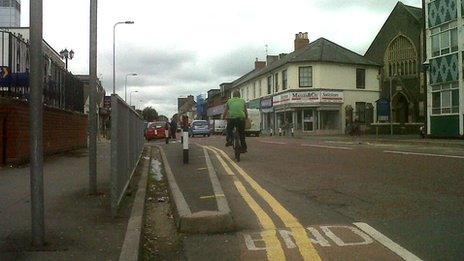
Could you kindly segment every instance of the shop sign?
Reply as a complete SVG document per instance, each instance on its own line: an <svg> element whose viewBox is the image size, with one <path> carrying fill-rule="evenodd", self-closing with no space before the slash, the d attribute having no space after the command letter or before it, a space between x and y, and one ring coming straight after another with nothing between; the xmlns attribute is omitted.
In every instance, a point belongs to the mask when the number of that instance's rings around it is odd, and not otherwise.
<svg viewBox="0 0 464 261"><path fill-rule="evenodd" d="M259 99L254 99L256 100L249 101L247 104L247 108L250 109L260 109L261 104L261 100Z"/></svg>
<svg viewBox="0 0 464 261"><path fill-rule="evenodd" d="M321 91L320 100L325 103L343 103L344 101L344 99L343 92L325 91Z"/></svg>
<svg viewBox="0 0 464 261"><path fill-rule="evenodd" d="M319 102L319 92L317 91L306 91L304 92L291 92L278 95L274 97L274 105L282 105L292 103L315 103Z"/></svg>
<svg viewBox="0 0 464 261"><path fill-rule="evenodd" d="M223 114L224 110L224 105L217 105L219 106L212 107L207 109L207 116L212 116L219 115Z"/></svg>
<svg viewBox="0 0 464 261"><path fill-rule="evenodd" d="M263 98L261 101L261 107L262 109L271 108L273 105L273 98L271 97L267 98Z"/></svg>

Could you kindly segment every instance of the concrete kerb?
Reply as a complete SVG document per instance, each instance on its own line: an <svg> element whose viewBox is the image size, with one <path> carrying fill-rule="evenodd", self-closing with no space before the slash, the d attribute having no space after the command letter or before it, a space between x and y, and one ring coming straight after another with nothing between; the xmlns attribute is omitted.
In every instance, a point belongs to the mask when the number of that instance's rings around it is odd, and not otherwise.
<svg viewBox="0 0 464 261"><path fill-rule="evenodd" d="M138 185L138 189L134 201L130 217L128 223L125 236L120 255L119 260L123 261L130 260L138 260L140 255L141 237L144 223L145 201L147 186L149 167L150 163L150 159L146 159L142 153L141 158L142 158L140 170L141 172L141 176ZM151 157L151 152L152 148L151 147L148 151Z"/></svg>
<svg viewBox="0 0 464 261"><path fill-rule="evenodd" d="M178 230L181 232L194 234L199 233L220 233L230 231L233 229L233 221L231 212L229 206L222 189L213 166L206 150L204 150L210 178L219 211L203 211L192 213L175 179L164 151L161 146L157 146L161 155L169 187L169 191L171 199L171 203L174 210L174 216Z"/></svg>

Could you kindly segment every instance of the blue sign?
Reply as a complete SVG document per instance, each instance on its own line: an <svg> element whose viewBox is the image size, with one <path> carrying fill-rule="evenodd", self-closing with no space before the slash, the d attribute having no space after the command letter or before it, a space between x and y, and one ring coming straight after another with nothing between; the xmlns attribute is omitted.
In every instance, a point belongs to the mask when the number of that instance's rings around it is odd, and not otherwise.
<svg viewBox="0 0 464 261"><path fill-rule="evenodd" d="M385 99L380 99L376 102L377 106L377 117L379 121L385 121L389 119L390 111L390 104L389 100Z"/></svg>

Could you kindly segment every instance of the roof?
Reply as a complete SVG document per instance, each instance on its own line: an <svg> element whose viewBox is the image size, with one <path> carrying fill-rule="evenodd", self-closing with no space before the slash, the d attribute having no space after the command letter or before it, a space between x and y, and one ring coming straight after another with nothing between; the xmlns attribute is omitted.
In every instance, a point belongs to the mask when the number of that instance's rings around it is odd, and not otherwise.
<svg viewBox="0 0 464 261"><path fill-rule="evenodd" d="M290 63L313 62L322 62L344 64L349 64L369 66L380 66L379 64L363 56L337 44L324 38L320 38L305 47L288 54L281 59L274 62L260 70L254 70L245 75L233 82L233 86L237 86L257 77L268 73L286 64Z"/></svg>
<svg viewBox="0 0 464 261"><path fill-rule="evenodd" d="M397 2L400 4L409 12L410 12L413 17L419 22L422 22L423 16L423 12L422 8L415 7L407 5L405 5L401 2Z"/></svg>
<svg viewBox="0 0 464 261"><path fill-rule="evenodd" d="M378 33L364 55L368 54L372 47L379 37L384 28L387 24L388 22L394 15L399 8L401 8L407 11L418 23L422 24L423 18L423 12L422 8L415 7L403 4L400 0L395 6L382 26Z"/></svg>

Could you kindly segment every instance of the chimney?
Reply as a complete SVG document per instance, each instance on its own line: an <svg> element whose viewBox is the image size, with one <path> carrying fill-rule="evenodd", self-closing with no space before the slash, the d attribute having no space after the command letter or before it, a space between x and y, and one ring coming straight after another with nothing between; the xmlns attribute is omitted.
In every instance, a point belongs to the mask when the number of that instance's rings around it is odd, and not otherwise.
<svg viewBox="0 0 464 261"><path fill-rule="evenodd" d="M287 54L286 53L283 53L279 54L279 60L283 59Z"/></svg>
<svg viewBox="0 0 464 261"><path fill-rule="evenodd" d="M305 47L309 44L308 34L306 31L305 33L299 32L300 33L296 34L295 35L294 45L295 51L301 49Z"/></svg>
<svg viewBox="0 0 464 261"><path fill-rule="evenodd" d="M267 55L266 58L266 62L267 66L268 66L274 62L278 60L278 55Z"/></svg>
<svg viewBox="0 0 464 261"><path fill-rule="evenodd" d="M255 64L255 70L259 70L264 68L266 66L266 62L264 61L259 61L257 57L256 59Z"/></svg>

